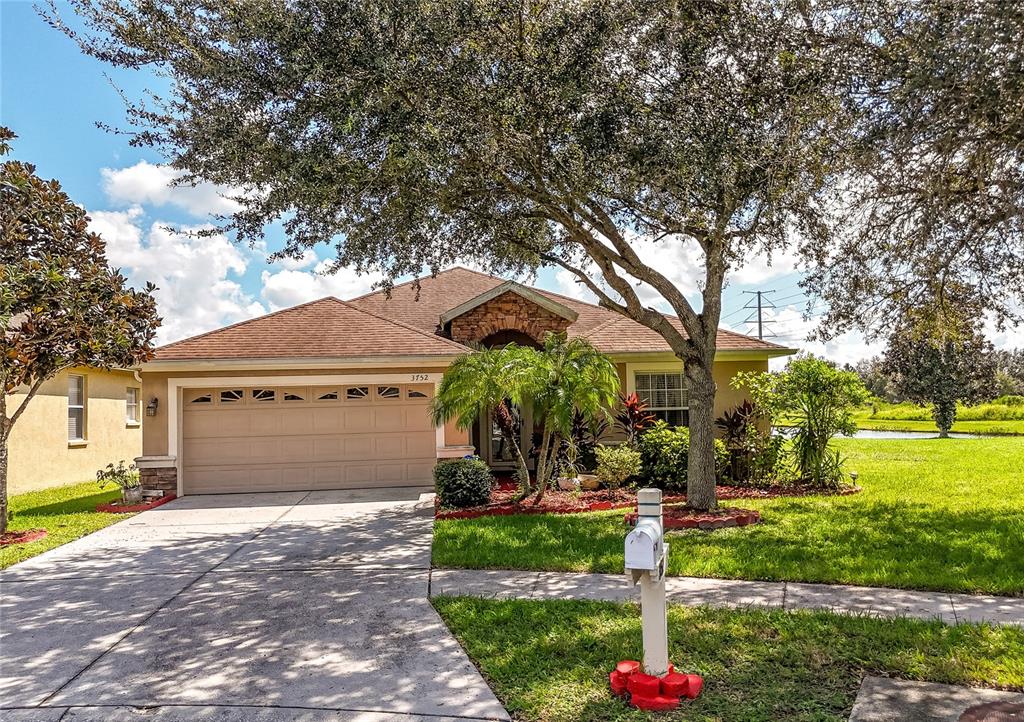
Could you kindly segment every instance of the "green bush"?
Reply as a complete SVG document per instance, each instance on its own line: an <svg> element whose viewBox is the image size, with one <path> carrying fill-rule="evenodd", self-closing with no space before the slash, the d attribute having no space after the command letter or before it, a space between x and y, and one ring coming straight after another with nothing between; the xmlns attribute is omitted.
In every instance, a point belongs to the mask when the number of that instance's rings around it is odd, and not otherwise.
<svg viewBox="0 0 1024 722"><path fill-rule="evenodd" d="M631 477L639 475L642 469L640 452L625 443L617 446L609 446L599 445L594 449L597 461L596 474L599 480L609 488L614 489L619 487Z"/></svg>
<svg viewBox="0 0 1024 722"><path fill-rule="evenodd" d="M1016 407L1024 407L1024 396L1018 395L1003 395L993 400L993 404Z"/></svg>
<svg viewBox="0 0 1024 722"><path fill-rule="evenodd" d="M689 444L689 429L685 427L672 427L660 420L641 434L638 445L641 457L643 484L660 488L666 491L679 492L685 491L686 487ZM715 439L716 468L719 474L729 465L729 453L723 440Z"/></svg>
<svg viewBox="0 0 1024 722"><path fill-rule="evenodd" d="M486 463L479 459L459 459L439 462L434 468L435 489L442 507L449 508L466 508L486 504L489 500L493 481L493 477Z"/></svg>

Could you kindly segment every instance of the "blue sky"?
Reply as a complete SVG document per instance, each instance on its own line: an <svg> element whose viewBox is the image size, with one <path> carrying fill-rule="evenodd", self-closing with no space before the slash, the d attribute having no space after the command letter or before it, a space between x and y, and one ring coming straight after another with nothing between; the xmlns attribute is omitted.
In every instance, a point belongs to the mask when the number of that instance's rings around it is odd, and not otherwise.
<svg viewBox="0 0 1024 722"><path fill-rule="evenodd" d="M159 286L157 298L165 323L158 340L166 342L328 294L346 298L366 292L377 279L343 271L334 277L316 273L328 252L321 249L298 262L267 264L267 255L283 245L280 228L268 227L264 247L255 249L235 245L225 237L196 238L166 230L200 227L210 221L210 214L232 208L215 187L168 187L173 175L154 151L130 147L127 138L98 128L96 122L125 127L124 105L112 82L133 98L147 88L161 88L164 81L152 74L116 71L82 54L71 40L47 25L27 0L0 0L0 122L17 133L13 157L35 163L40 177L58 179L72 198L89 210L95 229L107 240L109 258L137 285L151 280ZM774 289L778 307L771 328L778 336L777 341L822 353L839 361L852 361L880 350L864 344L858 333L850 334L826 346L803 341L816 319L803 317L809 303L797 286L800 276L791 257L782 256L770 266L761 257L733 273L723 301L723 324L746 333L744 304L751 298L742 291ZM659 246L648 249L648 256L692 296L696 285L689 248ZM587 298L567 276L546 269L533 283L551 290Z"/></svg>

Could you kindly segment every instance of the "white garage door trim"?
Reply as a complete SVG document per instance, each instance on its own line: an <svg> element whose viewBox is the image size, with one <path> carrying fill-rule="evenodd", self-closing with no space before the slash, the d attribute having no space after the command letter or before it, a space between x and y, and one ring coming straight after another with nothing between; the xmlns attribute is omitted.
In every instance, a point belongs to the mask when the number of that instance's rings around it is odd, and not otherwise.
<svg viewBox="0 0 1024 722"><path fill-rule="evenodd" d="M437 372L429 373L409 373L266 376L214 376L169 378L167 382L168 456L174 457L177 470L177 496L185 495L182 460L178 447L183 434L182 392L186 388L213 388L230 385L247 386L274 385L319 385L364 383L369 384L393 384L430 383L437 387L443 375ZM436 429L436 445L439 450L445 446L444 427L439 425Z"/></svg>

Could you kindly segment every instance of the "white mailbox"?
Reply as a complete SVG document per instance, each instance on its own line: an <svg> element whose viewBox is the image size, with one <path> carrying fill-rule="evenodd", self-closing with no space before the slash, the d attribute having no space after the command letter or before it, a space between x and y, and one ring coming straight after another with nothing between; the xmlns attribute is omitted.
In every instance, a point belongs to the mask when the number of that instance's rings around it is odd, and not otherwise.
<svg viewBox="0 0 1024 722"><path fill-rule="evenodd" d="M642 570L653 571L658 569L663 555L661 525L657 519L641 517L634 528L627 536L625 542L625 567L629 570Z"/></svg>

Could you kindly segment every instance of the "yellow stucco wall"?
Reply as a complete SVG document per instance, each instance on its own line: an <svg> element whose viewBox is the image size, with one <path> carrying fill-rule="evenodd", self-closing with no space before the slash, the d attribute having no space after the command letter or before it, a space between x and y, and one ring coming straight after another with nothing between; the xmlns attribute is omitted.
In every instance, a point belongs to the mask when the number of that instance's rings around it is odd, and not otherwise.
<svg viewBox="0 0 1024 722"><path fill-rule="evenodd" d="M140 386L130 371L106 371L84 368L65 371L44 383L12 430L9 453L8 492L15 493L94 479L96 471L109 463L123 460L130 462L141 453L142 445L142 425L129 425L126 421L126 388ZM67 401L69 373L85 376L85 443L69 443ZM9 413L23 401L24 393L15 393L8 400ZM139 417L144 418L144 411L140 406Z"/></svg>

